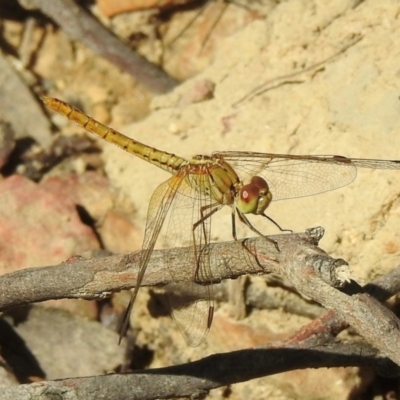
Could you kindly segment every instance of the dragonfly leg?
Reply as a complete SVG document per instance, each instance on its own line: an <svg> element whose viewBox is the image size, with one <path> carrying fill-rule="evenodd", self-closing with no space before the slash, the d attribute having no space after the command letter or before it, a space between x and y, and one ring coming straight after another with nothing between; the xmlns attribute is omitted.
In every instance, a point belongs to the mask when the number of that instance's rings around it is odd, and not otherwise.
<svg viewBox="0 0 400 400"><path fill-rule="evenodd" d="M204 243L206 247L209 241L208 236L204 222L223 207L220 203L212 203L207 205L200 208L201 217L198 221L193 224L192 228L192 232L194 247L195 254L196 268L195 276L197 277L199 272L200 264L200 256L205 247L201 248L199 254L197 249L196 242L195 231L201 223L203 233ZM206 214L204 214L204 211L211 208L214 208Z"/></svg>
<svg viewBox="0 0 400 400"><path fill-rule="evenodd" d="M266 218L276 226L280 231L284 232L288 232L293 233L293 230L289 229L280 228L282 227L275 221L270 217L268 216L264 213L260 215L264 216Z"/></svg>
<svg viewBox="0 0 400 400"><path fill-rule="evenodd" d="M244 238L244 239L240 241L242 247L253 259L256 264L262 269L263 269L263 267L256 255L254 250L250 249L246 244L246 242L250 239L248 238ZM236 236L235 227L236 223L235 222L235 215L234 208L231 209L233 209L232 218L233 223L232 226L232 234L234 235L234 239L237 240ZM267 240L272 242L279 252L281 252L277 243L271 239L263 235L259 232L255 230L257 234L261 236L266 238Z"/></svg>
<svg viewBox="0 0 400 400"><path fill-rule="evenodd" d="M280 252L280 249L277 242L274 240L263 234L255 228L245 216L246 215L242 214L238 209L237 211L238 215L241 221L247 226L254 232L260 236L264 238L271 243L274 244L274 245L278 252Z"/></svg>
<svg viewBox="0 0 400 400"><path fill-rule="evenodd" d="M212 324L214 313L214 306L210 306L208 316L207 323L207 327L209 330Z"/></svg>
<svg viewBox="0 0 400 400"><path fill-rule="evenodd" d="M232 212L231 216L232 220L232 235L235 241L239 240L237 239L236 228L235 207L232 207Z"/></svg>
<svg viewBox="0 0 400 400"><path fill-rule="evenodd" d="M200 208L201 216L200 220L193 224L193 231L201 224L210 217L216 212L220 210L223 206L219 203L211 203L213 204L209 204ZM204 216L203 212L208 209L214 207L216 207L215 208L206 214Z"/></svg>

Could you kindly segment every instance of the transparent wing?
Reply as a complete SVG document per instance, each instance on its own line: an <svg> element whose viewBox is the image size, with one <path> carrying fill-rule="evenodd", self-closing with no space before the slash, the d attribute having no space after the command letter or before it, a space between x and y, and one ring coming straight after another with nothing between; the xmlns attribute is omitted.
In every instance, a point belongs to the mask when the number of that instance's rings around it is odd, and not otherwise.
<svg viewBox="0 0 400 400"><path fill-rule="evenodd" d="M173 318L186 342L190 346L195 347L201 344L205 339L209 331L211 325L213 313L213 300L212 302L213 292L211 286L204 286L193 283L189 284L177 283L168 285L168 296Z"/></svg>
<svg viewBox="0 0 400 400"><path fill-rule="evenodd" d="M241 152L215 152L212 156L221 157L230 164L245 183L249 181L252 176L257 175L261 176L268 182L274 201L299 197L309 196L346 186L354 180L357 174L357 167L376 169L400 169L400 160L382 160L347 158L340 156L303 156L263 153Z"/></svg>
<svg viewBox="0 0 400 400"><path fill-rule="evenodd" d="M216 208L220 209L220 205L212 205L210 198L195 190L185 180L180 187L175 199L167 227L166 247L170 248L190 246L188 257L189 261L187 265L188 271L192 278L192 282L178 282L183 279L171 267L169 270L174 284L168 285L167 289L173 317L186 341L191 346L197 346L205 339L211 324L213 312L213 285L197 284L196 280L200 278L211 283L213 279L210 267L209 245L211 226L211 217L206 217ZM196 177L198 185L207 185L209 177L207 174L200 174ZM165 262L167 266L172 266L174 260L166 258ZM195 228L194 225L201 220Z"/></svg>
<svg viewBox="0 0 400 400"><path fill-rule="evenodd" d="M185 171L181 171L176 175L160 185L157 188L152 195L148 210L144 239L143 243L139 268L139 272L137 278L136 285L133 291L120 328L120 342L126 331L129 321L129 317L143 279L147 267L156 242L158 238L159 234L169 210L185 177Z"/></svg>

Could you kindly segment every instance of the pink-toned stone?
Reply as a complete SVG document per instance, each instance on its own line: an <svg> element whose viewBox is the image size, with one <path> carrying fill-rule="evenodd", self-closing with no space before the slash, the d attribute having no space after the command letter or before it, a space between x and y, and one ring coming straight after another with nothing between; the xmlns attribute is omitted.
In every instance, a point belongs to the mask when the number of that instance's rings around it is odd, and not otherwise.
<svg viewBox="0 0 400 400"><path fill-rule="evenodd" d="M98 248L99 244L93 231L80 220L74 201L62 192L52 191L21 176L15 175L0 182L0 273L10 272L22 268L56 264L75 254L79 254L90 249Z"/></svg>
<svg viewBox="0 0 400 400"><path fill-rule="evenodd" d="M113 253L121 253L135 251L141 248L143 234L130 220L129 216L122 212L110 210L106 215L99 230L104 246Z"/></svg>
<svg viewBox="0 0 400 400"><path fill-rule="evenodd" d="M129 214L123 210L115 210L115 204L116 200L107 178L90 171L80 175L72 174L59 177L58 176L50 177L43 182L42 187L54 193L62 194L67 197L71 198L73 202L83 207L96 223L100 237L105 248L114 253L122 253L141 249L142 234L132 222Z"/></svg>
<svg viewBox="0 0 400 400"><path fill-rule="evenodd" d="M41 185L45 190L52 193L70 198L74 203L83 207L94 220L98 220L104 217L108 210L113 207L113 199L108 179L92 171L89 171L82 174L71 174L63 176L55 176L45 179Z"/></svg>

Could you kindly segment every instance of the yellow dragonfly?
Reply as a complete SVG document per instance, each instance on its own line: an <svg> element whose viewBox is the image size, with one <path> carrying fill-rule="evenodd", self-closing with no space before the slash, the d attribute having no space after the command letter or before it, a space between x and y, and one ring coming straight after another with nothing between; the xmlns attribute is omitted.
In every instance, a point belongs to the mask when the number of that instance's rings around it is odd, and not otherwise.
<svg viewBox="0 0 400 400"><path fill-rule="evenodd" d="M377 169L400 169L400 160L382 160L349 158L341 156L320 156L275 154L251 152L214 152L211 156L199 155L187 160L173 154L161 151L130 138L98 122L63 101L53 98L41 97L47 107L63 115L88 131L138 157L172 174L170 178L156 188L150 200L138 274L135 286L121 326L120 338L124 335L128 325L131 311L161 229L167 218L165 248L189 246L193 249L188 267L192 271L193 281L190 285L192 295L187 295L188 283L173 283L174 292L169 297L172 314L182 334L189 345L196 346L203 342L211 326L214 308L212 296L212 284L214 280L210 270L210 261L207 246L210 242L212 216L226 205L232 208L232 235L236 241L236 217L253 231L271 241L279 251L277 244L262 234L251 224L246 215L251 214L260 215L267 218L282 230L279 225L265 214L266 209L272 201L308 196L336 189L349 184L357 177L357 167ZM174 261L167 258L164 263L167 269ZM210 285L195 283L199 277ZM176 281L173 272L169 270L173 281Z"/></svg>

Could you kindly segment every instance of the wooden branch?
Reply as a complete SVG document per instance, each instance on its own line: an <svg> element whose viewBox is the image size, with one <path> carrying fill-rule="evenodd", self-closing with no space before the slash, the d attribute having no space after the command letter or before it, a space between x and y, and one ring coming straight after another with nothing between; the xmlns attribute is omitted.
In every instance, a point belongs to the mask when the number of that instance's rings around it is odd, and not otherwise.
<svg viewBox="0 0 400 400"><path fill-rule="evenodd" d="M309 368L355 366L373 366L382 360L376 358L376 351L371 346L361 343L351 346L347 343L333 343L329 345L309 342L278 348L241 350L229 353L211 355L201 360L177 366L141 371L129 374L116 374L42 382L1 389L0 399L29 399L44 400L54 396L59 399L78 400L93 400L103 398L110 400L138 399L145 400L164 398L201 398L212 389L227 385L281 372L298 369Z"/></svg>
<svg viewBox="0 0 400 400"><path fill-rule="evenodd" d="M76 40L82 42L94 52L108 60L132 76L139 82L143 84L155 93L165 93L171 90L179 83L171 77L159 67L151 63L130 48L115 36L110 33L103 25L81 7L74 0L60 0L56 1L38 0L19 0L20 4L27 9L39 9L45 14L56 22L61 28L72 40Z"/></svg>
<svg viewBox="0 0 400 400"><path fill-rule="evenodd" d="M16 306L53 299L69 298L98 299L108 297L114 292L131 289L135 286L140 260L140 252L125 254L87 260L80 257L74 257L56 266L30 268L3 275L0 279L0 311ZM242 242L234 242L214 243L210 245L211 270L216 282L226 279L235 278L244 274L267 273L271 272L283 273L285 269L285 264L299 264L304 263L306 257L312 254L325 257L326 253L315 246L316 238L308 233L289 235L280 235L272 237L279 243L281 253L277 251L271 243L261 238L246 239ZM171 277L166 271L164 263L164 256L174 259L173 268L174 277L180 281L193 281L192 271L187 268L190 258L191 250L187 248L159 250L154 251L143 281L143 286L151 286L167 284L172 282ZM332 262L331 268L334 269L335 260L329 258ZM242 243L250 250L245 250Z"/></svg>
<svg viewBox="0 0 400 400"><path fill-rule="evenodd" d="M209 246L212 273L216 280L234 278L243 274L276 272L288 278L297 289L332 310L308 325L284 342L277 342L258 348L211 356L189 364L134 373L60 380L55 382L42 382L5 389L0 398L22 398L35 395L39 399L51 393L58 393L60 397L94 399L101 395L107 399L124 398L150 399L204 394L217 387L294 369L341 366L372 366L382 373L393 376L400 371L389 359L400 365L399 330L400 323L394 315L353 282L338 291L349 279L347 265L343 260L333 259L316 246L323 233L321 227L301 234L273 236L281 251L277 251L274 245L262 238L247 239L243 242L214 243ZM118 290L133 288L137 274L140 253L89 260L74 258L58 266L29 269L8 274L0 277L0 308L4 310L9 307L52 298L77 297L89 299L105 297ZM174 257L174 267L181 281L189 281L193 279L187 268L189 248L155 251L145 276L144 285L166 284L171 280L164 267L164 256ZM366 290L378 295L380 301L397 292L400 286L400 266L387 277L383 277L366 286ZM368 343L341 343L333 337L348 326L347 321Z"/></svg>

